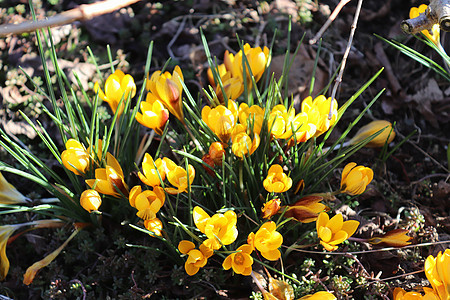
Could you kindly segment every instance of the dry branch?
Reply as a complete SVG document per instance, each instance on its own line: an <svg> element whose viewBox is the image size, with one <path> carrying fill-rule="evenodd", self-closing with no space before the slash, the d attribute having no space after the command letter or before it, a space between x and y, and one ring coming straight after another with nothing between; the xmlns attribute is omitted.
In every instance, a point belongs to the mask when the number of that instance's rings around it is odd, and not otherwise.
<svg viewBox="0 0 450 300"><path fill-rule="evenodd" d="M140 1L141 0L106 0L95 3L81 5L75 8L48 18L49 19L34 21L28 21L17 24L5 24L0 26L0 37L4 37L11 34L19 34L34 31L38 29L49 27L59 26L72 23L78 20L88 20L101 15L106 14Z"/></svg>

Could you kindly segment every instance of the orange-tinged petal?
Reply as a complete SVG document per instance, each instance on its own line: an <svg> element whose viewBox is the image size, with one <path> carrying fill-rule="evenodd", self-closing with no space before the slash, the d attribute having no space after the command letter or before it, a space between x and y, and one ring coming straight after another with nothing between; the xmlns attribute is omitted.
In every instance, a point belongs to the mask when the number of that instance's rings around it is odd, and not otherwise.
<svg viewBox="0 0 450 300"><path fill-rule="evenodd" d="M41 260L35 263L27 269L24 275L24 279L23 282L26 286L27 285L31 284L35 277L38 271L40 270L52 262L67 245L78 233L80 230L76 229L69 237L61 246Z"/></svg>
<svg viewBox="0 0 450 300"><path fill-rule="evenodd" d="M194 249L195 249L195 247L194 243L191 242L186 240L181 240L178 246L178 250L183 254L187 254L190 251Z"/></svg>

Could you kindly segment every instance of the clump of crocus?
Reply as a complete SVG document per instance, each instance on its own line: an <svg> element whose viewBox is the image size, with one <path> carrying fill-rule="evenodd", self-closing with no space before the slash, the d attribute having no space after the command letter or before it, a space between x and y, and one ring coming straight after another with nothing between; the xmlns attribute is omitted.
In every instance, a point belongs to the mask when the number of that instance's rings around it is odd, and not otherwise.
<svg viewBox="0 0 450 300"><path fill-rule="evenodd" d="M213 108L209 106L205 106L202 110L202 119L223 143L228 143L232 132L237 122L237 106L235 102L230 100L228 103L228 108L223 105L219 105Z"/></svg>
<svg viewBox="0 0 450 300"><path fill-rule="evenodd" d="M97 191L92 189L88 189L83 192L80 197L80 204L86 211L90 212L94 211L98 211L98 209L102 203L102 199L98 192Z"/></svg>
<svg viewBox="0 0 450 300"><path fill-rule="evenodd" d="M280 209L281 200L277 198L269 201L264 204L261 210L263 214L262 213L262 218L265 219L270 219L273 215L277 214Z"/></svg>
<svg viewBox="0 0 450 300"><path fill-rule="evenodd" d="M162 236L163 225L160 219L156 217L155 218L147 220L144 221L144 226L147 230L151 232L155 235L158 236Z"/></svg>
<svg viewBox="0 0 450 300"><path fill-rule="evenodd" d="M355 135L349 142L349 144L356 144L360 142L374 134L380 131L382 132L368 142L364 147L383 147L386 143L388 144L393 141L395 137L395 133L393 130L392 124L390 122L383 120L377 120L372 122L360 128Z"/></svg>
<svg viewBox="0 0 450 300"><path fill-rule="evenodd" d="M245 156L250 155L254 153L258 147L260 143L260 137L258 133L248 134L247 129L243 124L237 124L234 128L231 134L232 144L232 151L237 157L242 158Z"/></svg>
<svg viewBox="0 0 450 300"><path fill-rule="evenodd" d="M276 229L276 223L272 221L268 221L262 225L256 233L251 232L248 237L247 243L255 248L260 251L261 255L265 258L269 260L274 261L280 259L281 253L278 248L280 247L283 241L283 237Z"/></svg>
<svg viewBox="0 0 450 300"><path fill-rule="evenodd" d="M203 244L200 245L198 250L195 248L195 244L186 240L182 240L178 246L178 250L183 254L187 254L188 257L185 263L185 269L187 274L191 276L195 275L199 270L201 268L205 266L207 262L207 259L213 255L213 250Z"/></svg>
<svg viewBox="0 0 450 300"><path fill-rule="evenodd" d="M184 123L183 107L182 100L182 92L183 88L182 83L184 80L183 75L179 66L176 66L172 74L167 71L163 73L160 71L155 71L147 82L146 87L148 91L152 94L154 98L160 100L164 105L180 122Z"/></svg>
<svg viewBox="0 0 450 300"><path fill-rule="evenodd" d="M263 185L266 190L271 193L280 193L284 192L288 190L292 187L292 179L283 172L283 168L278 164L274 164L269 168L267 178L263 181Z"/></svg>
<svg viewBox="0 0 450 300"><path fill-rule="evenodd" d="M253 246L245 244L239 247L235 252L226 257L222 265L225 270L232 268L235 273L244 275L245 276L249 276L252 271L253 257L252 259L251 254L253 251Z"/></svg>
<svg viewBox="0 0 450 300"><path fill-rule="evenodd" d="M106 159L106 168L99 168L95 170L95 179L89 179L85 182L93 189L97 191L102 194L109 195L116 197L120 197L120 193L127 197L129 192L128 187L124 180L124 175L121 167L116 158L111 154L107 152Z"/></svg>
<svg viewBox="0 0 450 300"><path fill-rule="evenodd" d="M308 122L314 124L316 127L316 131L314 134L315 137L319 136L325 132L336 122L338 113L337 111L338 105L336 99L327 98L322 95L320 95L313 100L311 96L308 97L303 100L301 106L301 112L308 114ZM331 114L329 113L331 108Z"/></svg>
<svg viewBox="0 0 450 300"><path fill-rule="evenodd" d="M294 204L282 207L280 211L284 211L284 216L287 218L293 218L298 221L304 223L308 223L316 221L320 213L327 210L327 206L319 202L323 200L323 197L319 196L306 196L296 201Z"/></svg>
<svg viewBox="0 0 450 300"><path fill-rule="evenodd" d="M0 204L13 204L26 203L26 197L19 192L14 186L7 181L1 172L0 173Z"/></svg>
<svg viewBox="0 0 450 300"><path fill-rule="evenodd" d="M343 221L343 217L342 214L337 214L330 219L326 212L322 212L318 217L316 224L316 228L318 236L320 240L320 244L328 251L335 251L338 247L337 245L343 242L353 235L359 226L359 222L355 220Z"/></svg>
<svg viewBox="0 0 450 300"><path fill-rule="evenodd" d="M439 47L440 45L440 28L439 23L437 23L432 26L431 30L422 30L421 33L430 40L437 46ZM419 15L424 13L427 9L427 5L426 4L422 4L418 7L412 7L410 10L409 15L410 19L418 17Z"/></svg>
<svg viewBox="0 0 450 300"><path fill-rule="evenodd" d="M168 193L173 195L185 192L188 192L191 185L195 177L195 171L194 167L190 164L188 164L188 168L187 170L181 167L176 165L173 161L166 157L164 157L163 160L166 170L166 177L171 185L175 187L166 187L165 190Z"/></svg>
<svg viewBox="0 0 450 300"><path fill-rule="evenodd" d="M343 193L346 193L350 195L357 195L362 194L365 190L368 184L372 181L373 177L373 172L370 168L362 166L358 166L353 162L346 165L343 170L342 174L340 191Z"/></svg>
<svg viewBox="0 0 450 300"><path fill-rule="evenodd" d="M66 169L71 171L77 175L84 175L89 167L91 161L88 153L83 145L78 141L74 139L70 139L65 143L66 150L62 151L61 158L62 162Z"/></svg>
<svg viewBox="0 0 450 300"><path fill-rule="evenodd" d="M139 172L138 175L141 181L145 184L149 186L161 185L161 181L165 181L166 173L165 162L161 158L157 158L155 162L152 157L149 153L146 153L143 160L142 164L142 168L143 172Z"/></svg>
<svg viewBox="0 0 450 300"><path fill-rule="evenodd" d="M368 240L368 242L374 245L382 246L399 247L403 247L408 245L412 243L408 241L412 239L412 238L407 235L409 231L404 229L397 229L389 231L388 232L381 236L379 236L373 237Z"/></svg>
<svg viewBox="0 0 450 300"><path fill-rule="evenodd" d="M235 212L231 210L226 211L224 214L219 213L215 214L211 217L200 207L196 206L193 210L193 216L194 222L196 226L200 231L206 235L207 239L203 243L205 246L214 250L220 249L222 245L228 245L234 242L238 235L238 231L236 227L237 220L237 216Z"/></svg>
<svg viewBox="0 0 450 300"><path fill-rule="evenodd" d="M165 200L165 194L163 189L159 186L153 187L153 190L148 190L142 191L141 186L136 186L130 191L129 200L130 205L138 210L136 215L140 218L144 220L150 220L156 218L156 214L161 208L164 204Z"/></svg>
<svg viewBox="0 0 450 300"><path fill-rule="evenodd" d="M109 104L113 112L115 113L119 106L119 103L121 103L118 114L120 116L124 109L128 97L134 97L136 93L136 86L134 80L132 76L128 74L125 75L121 70L117 70L108 77L105 83L105 93L101 89L97 81L94 86L94 91L98 94L101 99Z"/></svg>
<svg viewBox="0 0 450 300"><path fill-rule="evenodd" d="M155 130L156 133L161 136L163 135L164 128L169 118L169 111L164 107L163 103L159 100L152 94L148 92L146 100L140 103L140 108L142 113L138 112L135 117L138 122L144 126L151 129Z"/></svg>

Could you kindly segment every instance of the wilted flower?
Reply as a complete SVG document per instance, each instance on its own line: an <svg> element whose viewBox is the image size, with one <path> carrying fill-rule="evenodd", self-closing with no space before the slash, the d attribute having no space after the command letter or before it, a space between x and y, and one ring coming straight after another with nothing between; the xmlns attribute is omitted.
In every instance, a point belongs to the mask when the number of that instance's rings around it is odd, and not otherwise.
<svg viewBox="0 0 450 300"><path fill-rule="evenodd" d="M162 233L163 225L160 219L159 219L155 217L155 218L147 220L144 221L144 225L147 230L153 232L153 234L158 236L162 236Z"/></svg>
<svg viewBox="0 0 450 300"><path fill-rule="evenodd" d="M217 166L221 166L223 157L225 154L225 152L223 144L219 142L214 142L210 145L209 149L209 153L210 157L214 162L215 165Z"/></svg>
<svg viewBox="0 0 450 300"><path fill-rule="evenodd" d="M274 261L280 258L281 254L278 249L281 245L283 241L283 237L276 229L276 223L272 221L267 221L269 222L264 223L256 233L250 233L248 237L247 242L255 248L260 251L261 255L265 258L269 260Z"/></svg>
<svg viewBox="0 0 450 300"><path fill-rule="evenodd" d="M134 97L136 93L136 86L133 78L130 74L125 75L121 70L117 70L107 78L105 85L105 93L101 89L97 81L94 86L94 90L99 96L102 100L107 102L110 106L114 114L118 108L120 101L123 100L118 113L119 117L122 113L126 102L129 96Z"/></svg>
<svg viewBox="0 0 450 300"><path fill-rule="evenodd" d="M223 214L214 214L211 218L201 207L197 206L193 208L193 216L194 222L198 229L209 238L203 242L203 245L215 250L219 249L223 245L228 245L234 242L238 235L238 231L236 227L237 220L237 216L235 212L231 210L229 210Z"/></svg>
<svg viewBox="0 0 450 300"><path fill-rule="evenodd" d="M439 47L440 43L440 27L438 23L437 23L432 26L431 30L423 30L422 33L424 35L430 40L437 46ZM412 19L417 17L421 14L426 12L427 6L426 4L422 4L418 7L411 7L409 15L410 19Z"/></svg>
<svg viewBox="0 0 450 300"><path fill-rule="evenodd" d="M274 278L269 274L269 282L268 286L269 290L269 293L265 292L263 292L264 300L293 300L295 299L294 294L294 290L291 285L287 282L283 280L279 280Z"/></svg>
<svg viewBox="0 0 450 300"><path fill-rule="evenodd" d="M351 145L356 144L376 133L381 130L383 131L366 144L365 147L383 147L386 143L389 144L395 137L395 133L390 122L383 120L377 120L372 122L360 128L355 135L349 142Z"/></svg>
<svg viewBox="0 0 450 300"><path fill-rule="evenodd" d="M89 212L96 211L97 211L100 206L102 203L102 199L98 192L97 191L92 189L88 189L83 192L80 197L80 204L83 208Z"/></svg>
<svg viewBox="0 0 450 300"><path fill-rule="evenodd" d="M40 270L51 263L67 245L78 233L81 229L82 228L79 228L74 231L64 243L58 248L48 255L43 259L35 263L27 269L25 274L24 275L23 284L27 285L31 284L35 277L38 271Z"/></svg>
<svg viewBox="0 0 450 300"><path fill-rule="evenodd" d="M0 173L0 204L11 204L26 203L26 199L24 195L23 195L11 184L6 180L1 172Z"/></svg>
<svg viewBox="0 0 450 300"><path fill-rule="evenodd" d="M119 191L126 196L128 196L128 187L124 180L124 175L121 167L115 157L111 154L107 152L106 158L107 162L106 168L99 168L95 170L95 179L89 179L85 182L92 188L103 194L110 195L115 197L119 197L120 195Z"/></svg>
<svg viewBox="0 0 450 300"><path fill-rule="evenodd" d="M201 268L205 266L207 262L207 259L213 255L213 250L207 247L203 244L199 246L199 250L195 249L195 245L191 242L186 240L184 240L179 243L178 247L179 251L183 254L187 254L188 256L187 260L185 263L185 269L187 274L191 276L195 275L199 270Z"/></svg>
<svg viewBox="0 0 450 300"><path fill-rule="evenodd" d="M425 262L425 274L428 280L436 293L440 299L444 299L446 300L450 299L450 249L446 249L444 253L440 251L436 257L431 256L433 255L428 256Z"/></svg>
<svg viewBox="0 0 450 300"><path fill-rule="evenodd" d="M372 181L373 177L373 172L370 168L362 166L358 166L353 162L346 165L343 170L342 174L340 191L343 193L346 193L350 195L357 195L362 194L365 190L368 184Z"/></svg>
<svg viewBox="0 0 450 300"><path fill-rule="evenodd" d="M217 107L213 108L206 106L202 109L202 119L223 143L228 143L233 129L237 122L237 106L235 102L230 100L228 103L228 108L223 105L218 105Z"/></svg>
<svg viewBox="0 0 450 300"><path fill-rule="evenodd" d="M164 128L169 118L169 111L165 108L163 104L160 100L156 99L154 95L148 92L147 96L147 100L140 103L140 108L143 113L137 112L135 119L141 124L146 127L153 129L158 135L162 136Z"/></svg>
<svg viewBox="0 0 450 300"><path fill-rule="evenodd" d="M6 248L8 240L15 230L19 228L21 226L15 225L2 225L4 226L0 226L0 280L4 280L4 279L8 273L10 264L8 259L6 255Z"/></svg>
<svg viewBox="0 0 450 300"><path fill-rule="evenodd" d="M316 222L316 226L318 237L320 238L320 242L325 249L329 251L335 251L339 246L335 246L341 243L346 240L355 233L359 225L358 221L353 220L345 221L344 223L342 214L338 214L330 219L326 212L321 212Z"/></svg>
<svg viewBox="0 0 450 300"><path fill-rule="evenodd" d="M316 126L316 131L313 135L317 137L328 130L335 123L337 119L337 109L338 105L336 100L331 101L331 97L327 99L324 95L320 95L313 100L311 96L304 99L301 105L301 112L308 114L308 122ZM329 119L330 107L331 105L331 119Z"/></svg>
<svg viewBox="0 0 450 300"><path fill-rule="evenodd" d="M78 141L74 139L70 139L65 143L66 148L61 155L61 159L64 166L75 174L78 175L83 175L86 171L90 164L90 159L89 154L86 150L84 146Z"/></svg>
<svg viewBox="0 0 450 300"><path fill-rule="evenodd" d="M300 300L333 300L337 299L332 293L324 291L320 291L310 295L303 296L302 298L298 299Z"/></svg>
<svg viewBox="0 0 450 300"><path fill-rule="evenodd" d="M266 190L271 193L273 192L276 193L281 193L286 191L290 189L292 185L292 179L286 175L283 171L283 169L280 165L276 164L274 164L269 168L267 178L263 181L263 185Z"/></svg>
<svg viewBox="0 0 450 300"><path fill-rule="evenodd" d="M396 229L394 230L388 231L388 232L381 236L375 237L369 239L368 242L374 245L378 245L396 247L403 247L412 243L408 241L412 239L412 238L407 235L409 231L404 229Z"/></svg>
<svg viewBox="0 0 450 300"><path fill-rule="evenodd" d="M263 216L262 214L262 218L267 219L271 218L273 215L277 214L280 209L281 200L277 198L275 199L273 199L265 203L261 210L262 210Z"/></svg>
<svg viewBox="0 0 450 300"><path fill-rule="evenodd" d="M165 194L163 188L156 186L151 190L140 191L140 186L135 186L132 190L129 197L130 205L138 210L136 215L140 218L144 220L150 220L156 218L156 214L164 204L165 200Z"/></svg>
<svg viewBox="0 0 450 300"><path fill-rule="evenodd" d="M231 135L232 141L232 151L237 157L242 158L247 155L251 155L258 147L260 143L260 138L257 133L253 133L253 139L248 135L246 131L247 130L245 126L241 124L237 124L234 128Z"/></svg>
<svg viewBox="0 0 450 300"><path fill-rule="evenodd" d="M245 103L241 103L239 106L238 114L239 122L247 127L248 129L252 128L253 132L259 134L261 130L264 119L264 109L257 105L253 105L250 107Z"/></svg>
<svg viewBox="0 0 450 300"><path fill-rule="evenodd" d="M194 167L190 164L188 166L188 170L176 165L173 161L164 156L163 161L165 163L166 171L166 177L168 180L175 188L169 187L165 187L165 191L170 194L177 194L188 191L188 187L190 187L195 177L195 171ZM189 181L187 180L189 175Z"/></svg>
<svg viewBox="0 0 450 300"><path fill-rule="evenodd" d="M327 210L327 206L319 202L323 200L323 198L319 196L307 196L300 199L293 204L288 206L283 206L282 211L286 208L284 215L287 219L291 217L302 223L309 223L317 220L318 215L322 212Z"/></svg>
<svg viewBox="0 0 450 300"><path fill-rule="evenodd" d="M155 162L152 157L149 153L146 153L143 160L142 165L143 175L140 171L138 175L141 181L148 186L152 186L161 185L161 181L164 181L166 176L165 163L160 157Z"/></svg>
<svg viewBox="0 0 450 300"><path fill-rule="evenodd" d="M183 75L179 66L176 66L172 74L167 71L163 73L160 71L155 71L147 82L146 87L149 92L157 99L162 101L166 108L179 120L184 123L183 109L182 98L182 89L183 91L182 83L184 80Z"/></svg>
<svg viewBox="0 0 450 300"><path fill-rule="evenodd" d="M227 256L222 265L225 270L232 268L235 273L245 275L243 276L248 276L251 274L252 270L253 259L250 254L253 252L253 246L246 244L239 246L236 252L231 254Z"/></svg>

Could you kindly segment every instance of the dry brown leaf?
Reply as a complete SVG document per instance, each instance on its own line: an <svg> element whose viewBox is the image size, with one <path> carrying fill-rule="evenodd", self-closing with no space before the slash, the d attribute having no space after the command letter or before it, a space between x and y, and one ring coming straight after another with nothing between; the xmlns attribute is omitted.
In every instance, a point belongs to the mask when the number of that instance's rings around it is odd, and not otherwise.
<svg viewBox="0 0 450 300"><path fill-rule="evenodd" d="M4 129L6 133L13 135L20 135L18 134L26 135L29 139L33 139L35 138L37 134L36 132L27 122L23 121L18 121L20 122L10 120L9 121L3 124Z"/></svg>

